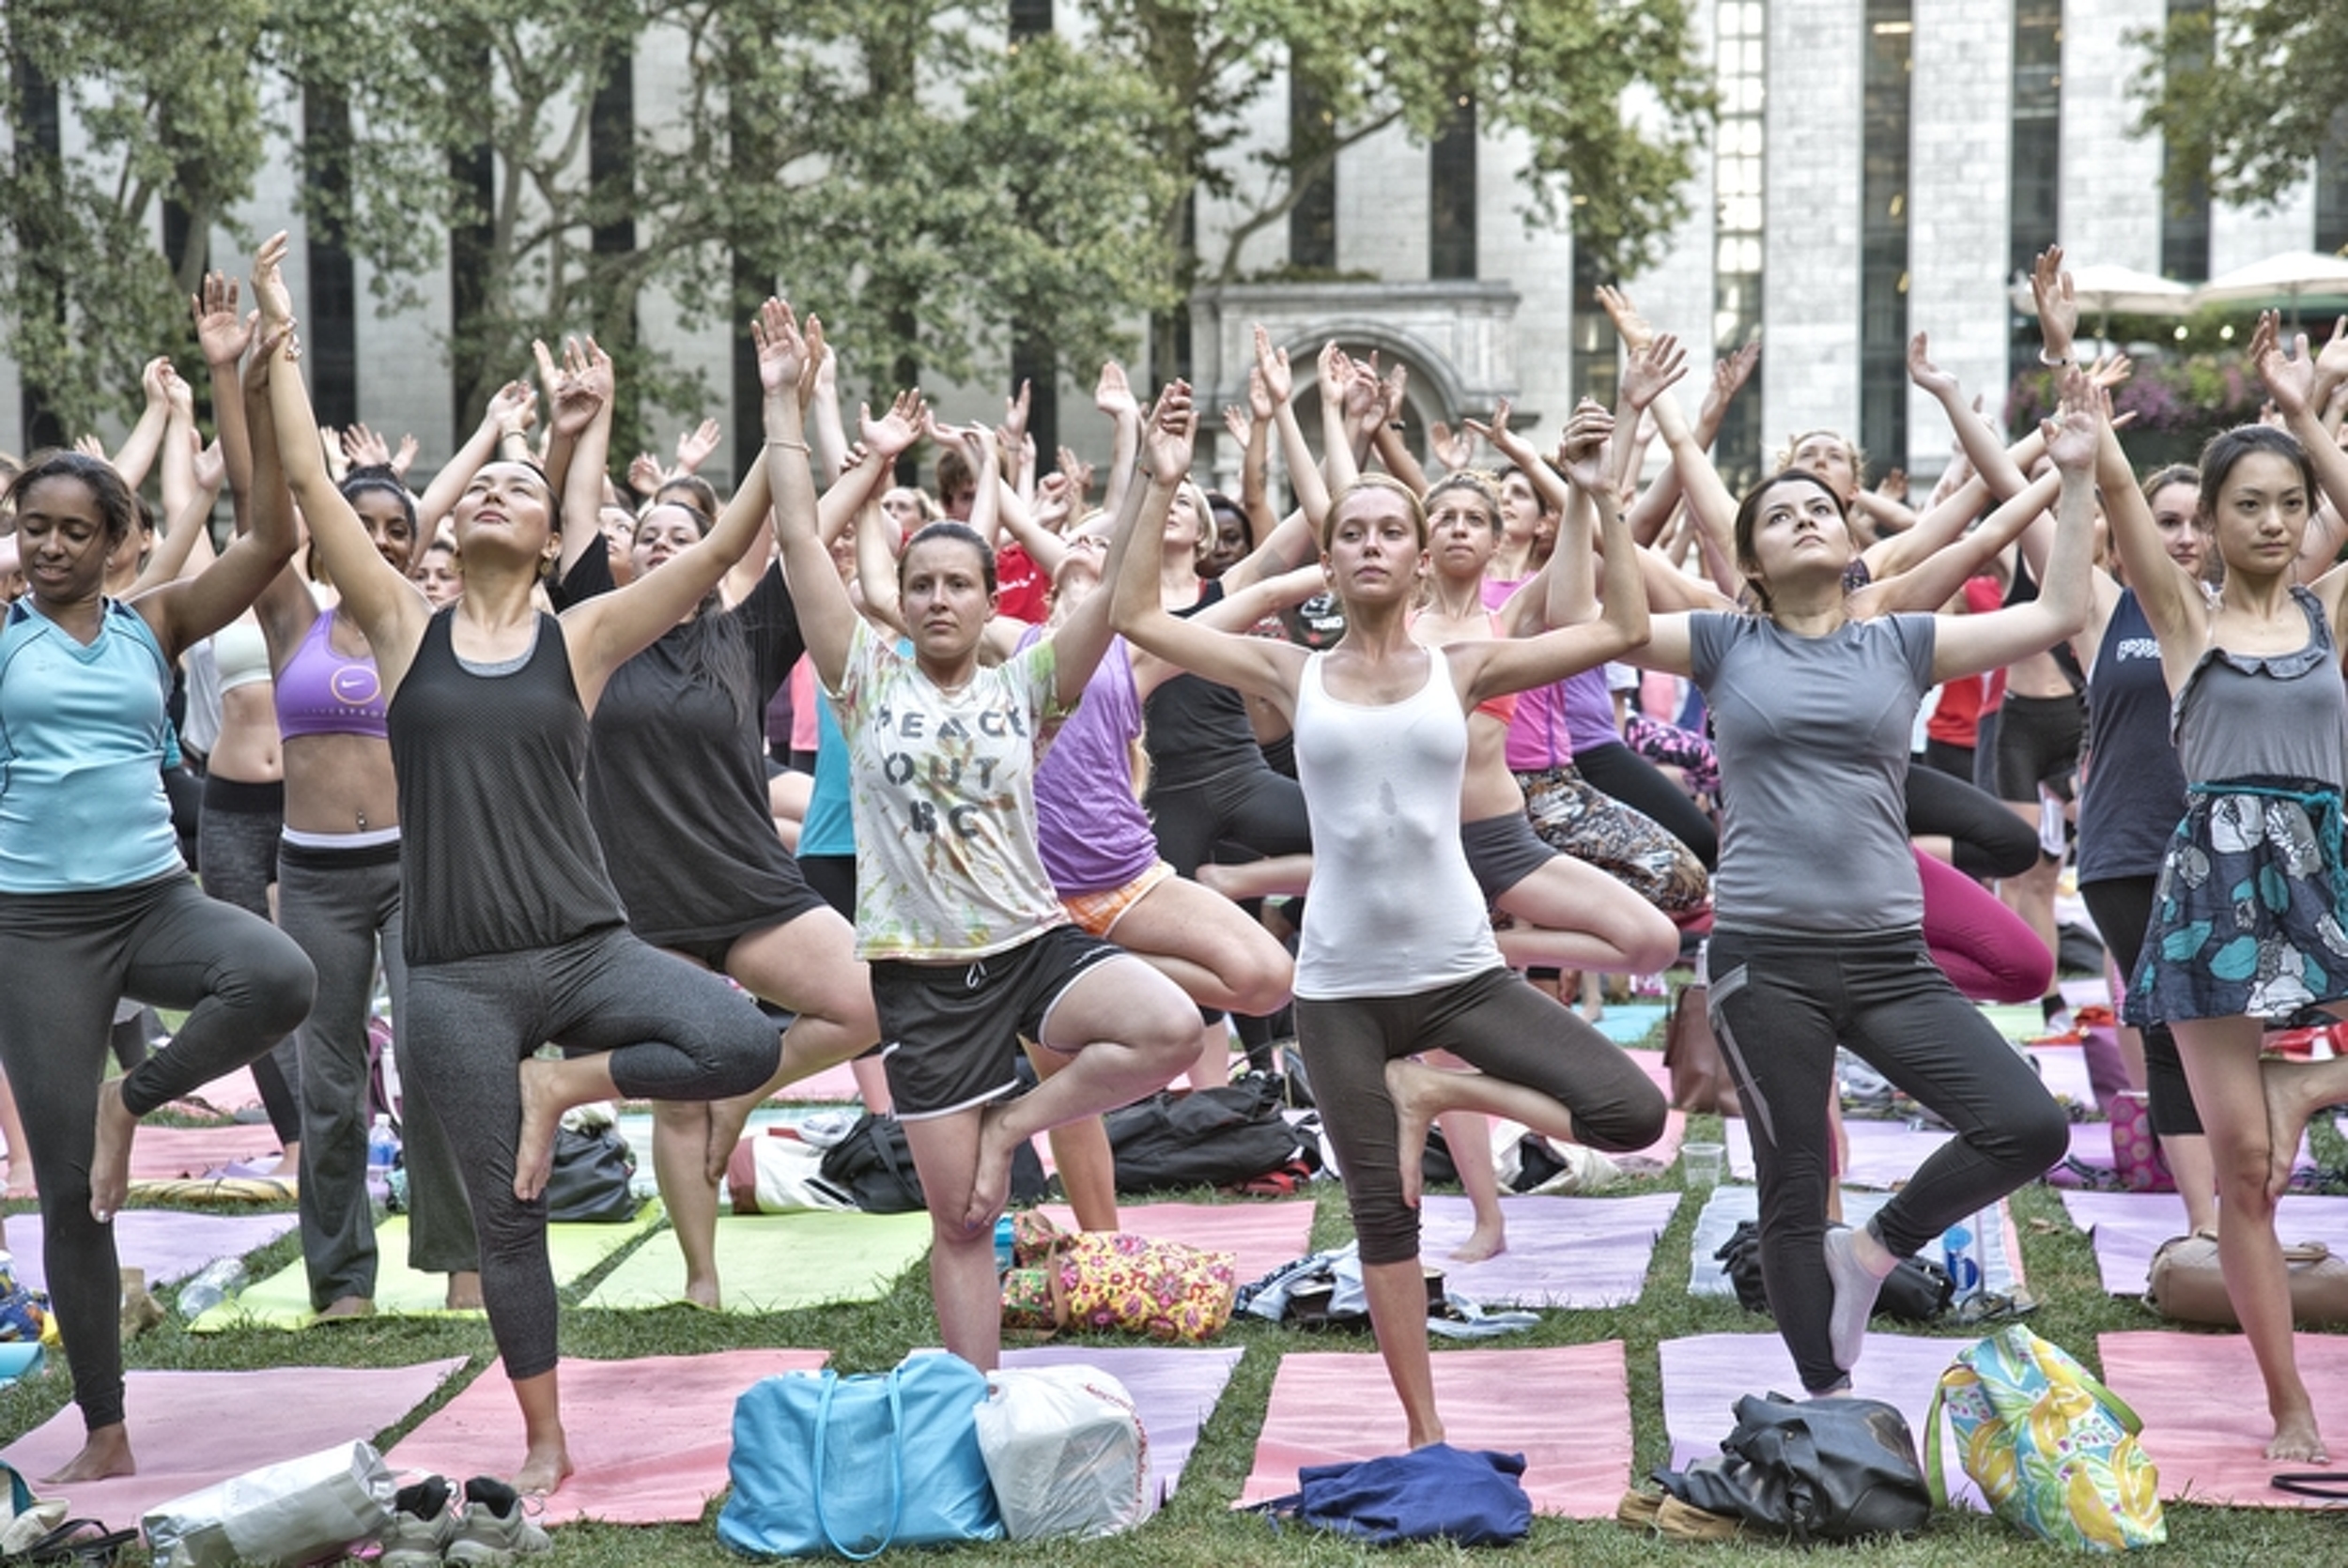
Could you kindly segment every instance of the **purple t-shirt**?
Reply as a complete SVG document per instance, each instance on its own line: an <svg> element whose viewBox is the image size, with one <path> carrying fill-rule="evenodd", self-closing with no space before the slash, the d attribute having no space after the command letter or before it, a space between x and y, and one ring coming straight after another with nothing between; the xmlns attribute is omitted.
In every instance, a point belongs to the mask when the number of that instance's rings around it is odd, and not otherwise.
<svg viewBox="0 0 2348 1568"><path fill-rule="evenodd" d="M1521 773L1537 772L1570 763L1575 746L1563 703L1564 682L1521 691L1517 697L1514 716L1506 736L1506 760L1510 770ZM1482 602L1489 610L1499 611L1523 581L1487 578L1481 586Z"/></svg>
<svg viewBox="0 0 2348 1568"><path fill-rule="evenodd" d="M1148 818L1135 795L1130 746L1142 731L1142 710L1125 639L1113 638L1088 683L1081 701L1061 726L1038 764L1034 785L1040 854L1056 891L1064 897L1113 890L1132 882L1156 863L1159 850ZM1020 641L1024 649L1042 634L1032 626Z"/></svg>

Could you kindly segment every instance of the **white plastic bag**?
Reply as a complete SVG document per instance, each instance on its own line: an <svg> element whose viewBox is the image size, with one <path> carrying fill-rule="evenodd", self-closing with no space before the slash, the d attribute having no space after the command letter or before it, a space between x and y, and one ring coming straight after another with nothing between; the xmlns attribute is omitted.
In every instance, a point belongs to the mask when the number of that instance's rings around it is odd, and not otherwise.
<svg viewBox="0 0 2348 1568"><path fill-rule="evenodd" d="M213 1568L233 1562L290 1565L308 1562L378 1533L388 1523L396 1483L381 1455L368 1442L353 1441L329 1450L258 1468L156 1506L146 1513L142 1524L158 1568Z"/></svg>
<svg viewBox="0 0 2348 1568"><path fill-rule="evenodd" d="M729 1191L735 1213L780 1213L801 1211L856 1211L854 1198L822 1176L822 1150L797 1139L769 1135L754 1135L741 1139L728 1169Z"/></svg>
<svg viewBox="0 0 2348 1568"><path fill-rule="evenodd" d="M978 1440L1007 1531L1014 1541L1055 1536L1098 1537L1119 1533L1143 1522L1158 1501L1151 1495L1146 1436L1130 1396L1116 1377L1084 1364L1005 1369L988 1374L989 1396L976 1410Z"/></svg>

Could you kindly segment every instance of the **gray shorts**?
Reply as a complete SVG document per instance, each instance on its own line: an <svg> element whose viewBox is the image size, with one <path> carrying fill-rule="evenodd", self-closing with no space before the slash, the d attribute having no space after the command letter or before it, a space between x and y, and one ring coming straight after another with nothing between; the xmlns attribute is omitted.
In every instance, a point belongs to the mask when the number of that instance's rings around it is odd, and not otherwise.
<svg viewBox="0 0 2348 1568"><path fill-rule="evenodd" d="M1558 856L1559 852L1538 838L1525 814L1520 811L1461 823L1460 838L1468 863L1488 904L1496 900L1500 896Z"/></svg>

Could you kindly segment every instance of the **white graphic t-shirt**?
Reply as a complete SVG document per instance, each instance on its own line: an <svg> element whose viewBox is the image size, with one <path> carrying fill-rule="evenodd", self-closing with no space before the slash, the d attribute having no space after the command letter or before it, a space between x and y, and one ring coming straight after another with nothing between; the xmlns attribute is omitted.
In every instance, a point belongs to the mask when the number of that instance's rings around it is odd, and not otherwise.
<svg viewBox="0 0 2348 1568"><path fill-rule="evenodd" d="M860 622L855 630L840 691L827 693L847 741L857 869L857 954L866 960L980 958L1015 945L1067 919L1039 856L1032 785L1039 734L1065 715L1057 701L1056 654L1049 639L1032 645L998 667L981 668L960 691L943 691L922 673L914 659Z"/></svg>

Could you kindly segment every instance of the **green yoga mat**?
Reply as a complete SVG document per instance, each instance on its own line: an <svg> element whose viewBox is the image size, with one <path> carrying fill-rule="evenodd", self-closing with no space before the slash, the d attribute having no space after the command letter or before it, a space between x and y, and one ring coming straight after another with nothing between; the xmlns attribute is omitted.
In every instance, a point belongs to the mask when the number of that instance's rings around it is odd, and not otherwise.
<svg viewBox="0 0 2348 1568"><path fill-rule="evenodd" d="M716 1252L725 1311L750 1314L784 1311L827 1303L877 1299L904 1270L925 1255L931 1239L931 1220L925 1212L884 1216L856 1212L797 1212L773 1215L721 1215L716 1229ZM657 1238L624 1260L583 1301L587 1308L637 1309L672 1305L683 1300L684 1265L672 1243Z"/></svg>
<svg viewBox="0 0 2348 1568"><path fill-rule="evenodd" d="M2050 1029L2037 1003L2014 1005L1984 1005L1978 1008L2007 1040L2017 1044L2050 1034Z"/></svg>
<svg viewBox="0 0 2348 1568"><path fill-rule="evenodd" d="M315 1325L304 1265L298 1259L285 1268L247 1286L241 1293L201 1314L189 1325L190 1332L204 1333L244 1328L300 1330ZM406 1215L390 1215L378 1227L378 1269L375 1301L378 1315L481 1317L481 1311L453 1312L445 1308L446 1275L419 1273L407 1267L408 1223ZM657 1203L647 1203L635 1220L623 1223L559 1223L547 1226L549 1261L558 1289L579 1280L621 1250L642 1237L663 1219L664 1211Z"/></svg>

